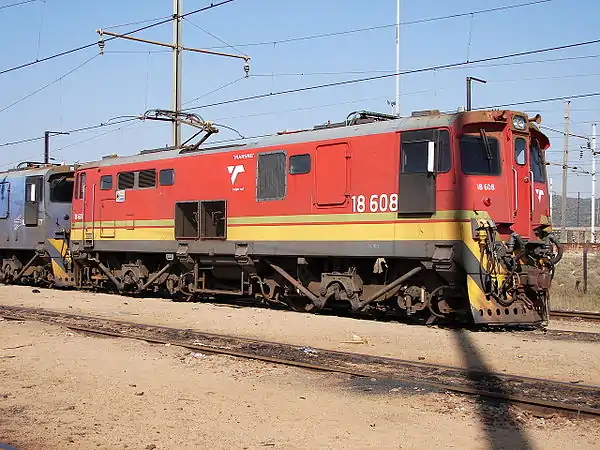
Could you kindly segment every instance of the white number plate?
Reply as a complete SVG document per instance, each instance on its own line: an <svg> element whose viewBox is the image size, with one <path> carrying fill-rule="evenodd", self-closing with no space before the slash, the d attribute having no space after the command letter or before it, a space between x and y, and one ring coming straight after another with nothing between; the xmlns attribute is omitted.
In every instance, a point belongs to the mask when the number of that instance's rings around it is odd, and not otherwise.
<svg viewBox="0 0 600 450"><path fill-rule="evenodd" d="M374 194L368 197L364 195L351 196L352 204L352 211L360 213L369 212L373 213L380 212L394 212L398 210L398 194L395 193L391 194L384 193L380 194Z"/></svg>

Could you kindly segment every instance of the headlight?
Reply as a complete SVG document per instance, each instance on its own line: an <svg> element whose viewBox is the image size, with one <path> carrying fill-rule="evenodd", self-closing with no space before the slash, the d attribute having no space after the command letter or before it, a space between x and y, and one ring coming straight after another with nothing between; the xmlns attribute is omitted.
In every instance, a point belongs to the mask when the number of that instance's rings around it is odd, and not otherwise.
<svg viewBox="0 0 600 450"><path fill-rule="evenodd" d="M526 129L526 125L527 123L525 118L521 116L514 116L513 119L513 127L516 129L520 130L524 130Z"/></svg>

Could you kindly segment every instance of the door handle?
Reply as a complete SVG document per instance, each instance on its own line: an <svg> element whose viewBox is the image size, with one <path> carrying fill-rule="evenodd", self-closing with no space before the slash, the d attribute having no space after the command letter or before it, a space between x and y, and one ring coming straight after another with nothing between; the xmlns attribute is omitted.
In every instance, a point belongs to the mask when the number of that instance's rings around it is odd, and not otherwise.
<svg viewBox="0 0 600 450"><path fill-rule="evenodd" d="M514 200L515 204L513 214L516 217L518 210L518 175L516 170L514 167L512 168L513 172L514 196Z"/></svg>
<svg viewBox="0 0 600 450"><path fill-rule="evenodd" d="M535 201L534 188L535 184L534 181L533 172L531 171L529 171L531 183L530 195L531 199L531 206L532 204L531 211L531 215L533 215L533 213L535 210Z"/></svg>

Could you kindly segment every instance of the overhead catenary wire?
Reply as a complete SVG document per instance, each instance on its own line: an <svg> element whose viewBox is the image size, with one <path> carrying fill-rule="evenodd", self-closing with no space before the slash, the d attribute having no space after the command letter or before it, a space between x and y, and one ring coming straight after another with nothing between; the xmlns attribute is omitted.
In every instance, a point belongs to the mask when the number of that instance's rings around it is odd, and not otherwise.
<svg viewBox="0 0 600 450"><path fill-rule="evenodd" d="M405 75L428 72L463 66L469 66L476 63L494 61L525 56L591 45L600 43L600 39L595 39L576 43L537 49L489 57L481 58L470 61L463 61L432 66L373 76L320 84L298 88L259 94L207 104L186 109L186 111L229 104L255 100L263 98L285 95L313 90L385 79L401 75ZM526 102L518 104L528 104Z"/></svg>
<svg viewBox="0 0 600 450"><path fill-rule="evenodd" d="M119 125L120 124L129 122L139 120L139 116L120 116L109 119L105 122L100 123L95 125L86 126L69 130L62 131L62 132L71 134L88 131L109 126ZM23 144L33 142L44 139L44 136L39 136L37 137L27 138L15 141L11 141L1 144L0 143L0 147L5 147Z"/></svg>
<svg viewBox="0 0 600 450"><path fill-rule="evenodd" d="M0 109L0 113L5 111L27 99L33 96L65 78L76 71L80 69L86 65L100 55L97 54L90 58L85 61L58 78L46 84L32 92L24 96L10 104Z"/></svg>
<svg viewBox="0 0 600 450"><path fill-rule="evenodd" d="M248 55L237 48L233 45L230 44L221 38L201 27L192 21L188 18L184 18L185 21L205 33L224 44L225 44L226 48L230 48L244 56L248 56Z"/></svg>
<svg viewBox="0 0 600 450"><path fill-rule="evenodd" d="M0 6L0 10L6 9L23 5L36 2L40 0L25 0L23 1L22 1L6 5L2 5Z"/></svg>
<svg viewBox="0 0 600 450"><path fill-rule="evenodd" d="M352 29L336 32L332 32L280 39L274 39L272 40L249 43L233 44L237 47L242 47L261 46L277 44L285 44L294 42L318 39L378 30L397 27L397 23ZM508 10L536 5L552 2L554 0L536 0L531 2L503 6L447 15L432 17L401 22L400 26L412 25L459 18L475 15ZM227 48L223 46L213 47L211 49Z"/></svg>
<svg viewBox="0 0 600 450"><path fill-rule="evenodd" d="M0 75L8 73L28 67L77 52L96 46L99 42L95 41L94 42L76 47L39 59L38 59L2 70L0 70ZM197 9L181 15L181 17L185 17L209 10L232 2L235 0L224 0L217 3L212 3L205 7ZM140 32L172 21L174 17L170 16L166 19L164 19L122 34L125 36ZM103 40L106 42L111 41L118 38L114 37L109 37Z"/></svg>

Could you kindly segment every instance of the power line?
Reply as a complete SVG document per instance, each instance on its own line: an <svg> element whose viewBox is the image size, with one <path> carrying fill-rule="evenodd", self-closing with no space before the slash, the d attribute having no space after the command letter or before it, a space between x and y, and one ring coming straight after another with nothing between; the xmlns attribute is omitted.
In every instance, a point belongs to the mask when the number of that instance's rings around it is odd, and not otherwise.
<svg viewBox="0 0 600 450"><path fill-rule="evenodd" d="M0 71L0 75L15 71L57 58L96 46L99 43L95 42L77 47L64 51L39 59L25 63ZM218 3L212 3L208 6L180 15L184 17L202 12L233 2L235 0L224 0ZM129 35L155 27L169 22L173 20L172 16L168 16L170 17L151 24L122 34L125 36ZM116 37L110 37L103 40L106 42L116 39Z"/></svg>
<svg viewBox="0 0 600 450"><path fill-rule="evenodd" d="M227 42L221 38L211 33L198 25L189 19L185 18L186 22L190 23L190 24L224 44L225 44L226 48L230 48L234 50L243 55L247 56L246 54Z"/></svg>
<svg viewBox="0 0 600 450"><path fill-rule="evenodd" d="M566 100L575 99L586 98L600 96L600 92L591 93L572 95L546 98L535 100L526 101L509 103L499 105L487 106L476 109L494 109L507 107L524 105L528 104L549 102Z"/></svg>
<svg viewBox="0 0 600 450"><path fill-rule="evenodd" d="M150 19L141 20L125 23L116 25L101 27L104 29L112 29L119 28L127 26L139 25L140 24L152 22L159 21L166 19L172 19L172 15L167 15L169 16L154 17L156 18Z"/></svg>
<svg viewBox="0 0 600 450"><path fill-rule="evenodd" d="M66 133L73 134L75 133L88 131L109 126L119 125L120 124L137 120L139 120L139 116L119 116L110 119L104 122L94 125L82 127L64 131ZM27 138L21 140L8 142L1 144L0 143L0 147L4 147L16 145L33 142L44 139L44 136L40 136L38 137Z"/></svg>
<svg viewBox="0 0 600 450"><path fill-rule="evenodd" d="M231 85L235 84L245 78L247 77L243 76L236 79L226 83L210 91L184 103L184 104L188 104L198 100L212 94L221 90Z"/></svg>
<svg viewBox="0 0 600 450"><path fill-rule="evenodd" d="M186 110L192 110L259 99L308 91L312 90L346 85L389 78L397 76L441 70L463 66L467 66L478 63L531 55L554 51L561 50L600 43L600 39L593 40L576 43L526 51L479 59L471 61L466 61L444 64L417 69L409 70L374 76L315 85L275 92L260 94L217 102L200 106L189 108ZM526 102L517 104L526 104Z"/></svg>
<svg viewBox="0 0 600 450"><path fill-rule="evenodd" d="M89 63L99 55L97 54L83 62L60 77L41 87L27 95L1 109L0 108L0 113L1 113L38 93L65 78L69 75L81 68Z"/></svg>
<svg viewBox="0 0 600 450"><path fill-rule="evenodd" d="M562 134L564 137L565 133L565 132L560 130L554 129L553 128L542 125L540 125L540 129L541 128L554 132ZM569 133L569 136L574 137L580 138L582 139L589 140L589 138L587 137L571 133Z"/></svg>
<svg viewBox="0 0 600 450"><path fill-rule="evenodd" d="M23 5L31 3L38 1L39 0L27 0L23 1L11 4L5 5L0 6L0 10Z"/></svg>
<svg viewBox="0 0 600 450"><path fill-rule="evenodd" d="M317 39L344 35L396 27L395 23L342 31L296 37L284 39L241 44L235 44L236 47L262 46L267 45L280 44ZM443 20L465 17L492 12L496 12L535 5L552 2L554 0L539 0L526 3L517 4L485 9L477 10L469 12L412 20L399 23L403 26L419 24ZM226 47L221 46L219 47L211 47L214 49Z"/></svg>
<svg viewBox="0 0 600 450"><path fill-rule="evenodd" d="M135 125L136 124L130 123L126 125L106 131L94 136L75 142L56 149L55 152L57 152L65 149L71 147L76 146L89 141L94 140L111 133L116 132L128 127Z"/></svg>

